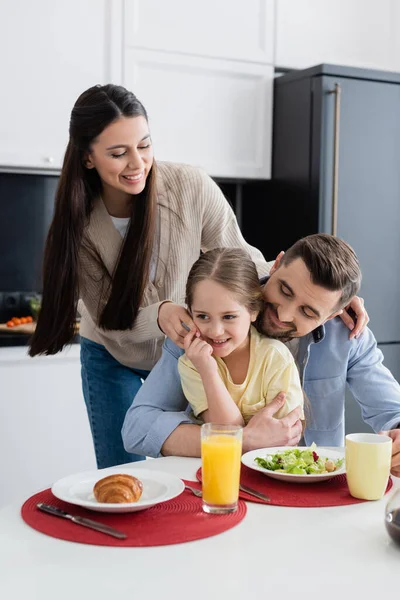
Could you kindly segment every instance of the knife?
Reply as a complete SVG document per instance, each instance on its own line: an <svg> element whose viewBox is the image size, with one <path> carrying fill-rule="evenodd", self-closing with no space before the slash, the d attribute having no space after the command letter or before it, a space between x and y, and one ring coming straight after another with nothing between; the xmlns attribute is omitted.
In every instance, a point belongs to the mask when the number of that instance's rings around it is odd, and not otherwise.
<svg viewBox="0 0 400 600"><path fill-rule="evenodd" d="M126 539L127 535L111 527L85 517L75 516L68 513L61 509L54 506L43 503L37 503L37 508L42 511L52 515L68 519L75 523L95 530L105 534L110 535L116 538L121 539Z"/></svg>
<svg viewBox="0 0 400 600"><path fill-rule="evenodd" d="M267 502L271 501L269 497L254 489L244 485L240 484L239 487L240 490L256 497Z"/></svg>

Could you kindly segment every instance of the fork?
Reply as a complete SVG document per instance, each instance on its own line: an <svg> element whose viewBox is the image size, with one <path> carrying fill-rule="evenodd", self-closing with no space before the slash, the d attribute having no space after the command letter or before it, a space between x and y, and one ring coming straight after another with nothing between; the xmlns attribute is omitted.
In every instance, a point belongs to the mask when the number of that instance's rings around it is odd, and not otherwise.
<svg viewBox="0 0 400 600"><path fill-rule="evenodd" d="M240 487L240 490L254 496L267 502L270 502L270 498L267 496L251 488L244 486L240 484L239 489ZM202 497L202 491L192 487L188 485L185 485L185 488L192 492L194 495L200 498Z"/></svg>
<svg viewBox="0 0 400 600"><path fill-rule="evenodd" d="M192 492L194 495L200 498L202 497L202 491L185 484L185 488Z"/></svg>

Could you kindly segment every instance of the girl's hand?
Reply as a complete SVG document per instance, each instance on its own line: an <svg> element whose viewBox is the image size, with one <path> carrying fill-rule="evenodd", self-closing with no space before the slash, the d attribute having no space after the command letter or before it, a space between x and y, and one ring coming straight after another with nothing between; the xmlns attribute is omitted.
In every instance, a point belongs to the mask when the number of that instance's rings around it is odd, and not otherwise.
<svg viewBox="0 0 400 600"><path fill-rule="evenodd" d="M184 339L188 332L183 326L182 322L194 333L196 333L197 329L188 311L184 307L168 301L160 305L158 315L158 324L163 333L169 337L175 344L182 348L184 347L183 343Z"/></svg>
<svg viewBox="0 0 400 600"><path fill-rule="evenodd" d="M350 335L350 339L360 336L369 322L369 317L364 305L364 301L362 297L355 296L350 303L344 310L340 316L344 322L351 331Z"/></svg>
<svg viewBox="0 0 400 600"><path fill-rule="evenodd" d="M201 376L209 374L213 374L218 372L217 363L212 357L213 349L209 344L199 337L201 334L194 332L189 332L184 339L184 346L187 357L188 357Z"/></svg>

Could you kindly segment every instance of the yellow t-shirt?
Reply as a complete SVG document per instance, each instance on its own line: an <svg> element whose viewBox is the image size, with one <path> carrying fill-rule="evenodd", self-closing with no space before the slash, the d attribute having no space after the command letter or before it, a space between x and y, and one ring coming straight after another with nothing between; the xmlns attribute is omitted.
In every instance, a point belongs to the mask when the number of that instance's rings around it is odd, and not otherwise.
<svg viewBox="0 0 400 600"><path fill-rule="evenodd" d="M262 336L252 325L250 332L250 360L247 374L243 383L235 384L232 380L228 368L220 357L214 357L218 365L218 372L233 400L239 408L246 424L256 412L270 403L280 391L284 391L286 395L286 402L274 416L281 419L297 406L303 406L304 399L299 374L293 357L289 350L282 342ZM201 377L191 361L184 355L179 358L178 367L184 393L196 417L208 408L208 404Z"/></svg>

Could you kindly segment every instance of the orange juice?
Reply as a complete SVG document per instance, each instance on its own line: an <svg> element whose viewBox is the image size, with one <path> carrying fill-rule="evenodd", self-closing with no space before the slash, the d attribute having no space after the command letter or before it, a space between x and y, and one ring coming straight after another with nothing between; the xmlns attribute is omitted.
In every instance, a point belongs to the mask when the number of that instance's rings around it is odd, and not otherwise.
<svg viewBox="0 0 400 600"><path fill-rule="evenodd" d="M201 444L202 466L202 482L203 500L206 504L215 505L230 505L238 501L242 443L241 438L228 435L216 434L202 439Z"/></svg>

